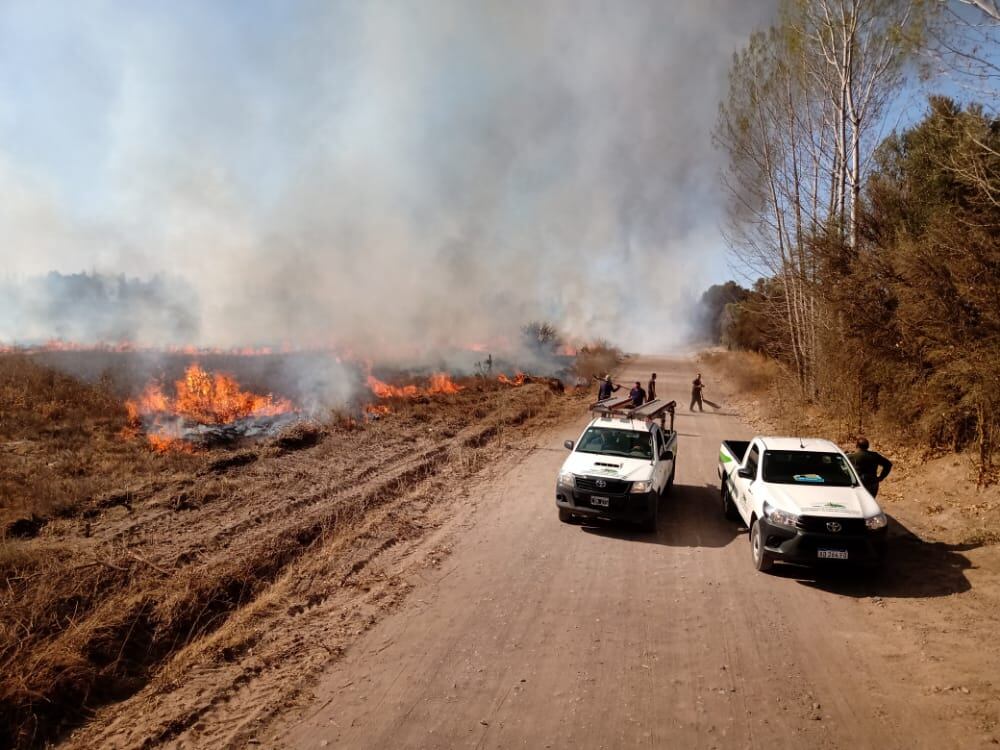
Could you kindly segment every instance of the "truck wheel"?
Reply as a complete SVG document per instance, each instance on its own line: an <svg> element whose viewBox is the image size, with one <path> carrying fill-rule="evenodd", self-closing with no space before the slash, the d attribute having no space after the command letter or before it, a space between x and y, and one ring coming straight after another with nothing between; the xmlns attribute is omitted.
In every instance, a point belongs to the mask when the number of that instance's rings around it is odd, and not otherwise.
<svg viewBox="0 0 1000 750"><path fill-rule="evenodd" d="M752 559L755 569L761 572L769 572L773 566L773 560L765 550L759 522L755 519L750 531L750 540Z"/></svg>
<svg viewBox="0 0 1000 750"><path fill-rule="evenodd" d="M671 473L663 489L663 495L669 495L672 491L674 483L676 468L675 464L672 468Z"/></svg>
<svg viewBox="0 0 1000 750"><path fill-rule="evenodd" d="M642 531L650 533L655 533L657 530L658 504L658 498L655 492L652 496L654 499L652 512L651 516L641 522L640 527Z"/></svg>
<svg viewBox="0 0 1000 750"><path fill-rule="evenodd" d="M732 521L736 521L740 520L738 512L733 502L728 489L725 484L725 480L723 480L721 491L723 515L726 519Z"/></svg>
<svg viewBox="0 0 1000 750"><path fill-rule="evenodd" d="M560 507L558 510L559 520L564 523L573 523L574 519L573 514L569 511Z"/></svg>

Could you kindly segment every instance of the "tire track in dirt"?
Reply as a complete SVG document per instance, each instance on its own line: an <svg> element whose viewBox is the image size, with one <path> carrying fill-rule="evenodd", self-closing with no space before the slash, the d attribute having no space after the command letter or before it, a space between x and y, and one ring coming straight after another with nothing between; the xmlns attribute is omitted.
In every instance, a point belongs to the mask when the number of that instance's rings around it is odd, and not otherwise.
<svg viewBox="0 0 1000 750"><path fill-rule="evenodd" d="M456 499L456 480L485 469L504 451L503 440L511 433L519 438L579 407L570 397L556 397L541 385L490 398L491 410L475 425L463 414L428 428L423 438L409 433L410 448L381 451L379 461L359 463L335 480L320 448L305 450L290 460L265 456L239 473L249 492L261 488L275 496L268 499L267 523L258 528L245 518L208 539L202 556L179 571L191 582L223 565L233 568L233 558L242 548L255 551L250 558L297 533L305 533L294 553L279 565L250 570L255 590L231 600L215 625L186 640L135 698L100 711L95 720L67 740L68 747L146 747L185 742L211 731L213 746L239 745L266 719L283 709L305 680L375 622L381 614L393 608L411 586L400 577L402 569L436 567L448 548L429 545L425 538L452 515L447 500ZM282 512L288 488L273 478L293 469L314 482L336 484L336 493L320 488L305 501L295 500L293 512ZM369 480L353 482L352 477L369 476ZM179 589L190 586L181 579Z"/></svg>

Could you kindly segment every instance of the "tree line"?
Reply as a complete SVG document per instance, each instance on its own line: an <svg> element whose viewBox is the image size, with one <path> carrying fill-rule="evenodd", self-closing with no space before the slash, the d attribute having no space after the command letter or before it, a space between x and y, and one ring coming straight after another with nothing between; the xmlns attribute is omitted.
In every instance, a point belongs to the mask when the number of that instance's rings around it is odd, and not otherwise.
<svg viewBox="0 0 1000 750"><path fill-rule="evenodd" d="M703 298L712 335L732 348L758 350L786 364L803 396L856 416L860 428L875 413L931 445L959 449L975 446L983 478L989 476L1000 441L1000 118L1000 10L992 0L944 3L918 0L782 0L776 26L753 35L732 62L728 97L721 103L714 140L728 157L722 180L729 198L728 237L740 270L757 281L747 288L733 282L711 288ZM900 91L947 87L951 96L929 95L919 121L898 128Z"/></svg>

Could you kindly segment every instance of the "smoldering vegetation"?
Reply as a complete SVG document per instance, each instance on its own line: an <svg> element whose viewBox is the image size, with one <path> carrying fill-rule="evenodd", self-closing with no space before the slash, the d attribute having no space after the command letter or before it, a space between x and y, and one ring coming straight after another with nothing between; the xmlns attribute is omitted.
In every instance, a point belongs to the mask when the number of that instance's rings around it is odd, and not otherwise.
<svg viewBox="0 0 1000 750"><path fill-rule="evenodd" d="M340 414L321 424L299 422L271 440L216 451L155 453L140 440L124 438L127 414L107 380L88 385L40 364L35 356L2 355L0 363L0 655L0 746L42 747L88 719L94 710L146 690L146 700L172 696L160 712L142 708L143 721L132 725L136 747L168 741L198 721L209 701L221 700L232 679L209 682L212 698L201 688L188 690L194 674L279 672L289 694L302 683L301 648L291 621L308 608L356 633L360 624L344 606L358 573L378 551L420 536L431 522L418 520L435 505L454 501L457 489L539 428L582 408L583 392L578 398L538 381L511 388L481 378L456 393L416 399L387 399L393 409L370 423ZM79 747L106 746L104 741L81 739Z"/></svg>

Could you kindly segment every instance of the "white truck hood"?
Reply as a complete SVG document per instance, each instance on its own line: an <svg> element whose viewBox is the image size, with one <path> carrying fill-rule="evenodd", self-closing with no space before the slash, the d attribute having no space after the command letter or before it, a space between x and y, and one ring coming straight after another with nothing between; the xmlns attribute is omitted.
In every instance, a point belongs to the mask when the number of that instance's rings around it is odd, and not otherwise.
<svg viewBox="0 0 1000 750"><path fill-rule="evenodd" d="M645 481L651 479L653 468L651 461L646 459L638 459L579 452L575 451L568 456L563 465L562 471L568 471L580 476L594 476L635 481Z"/></svg>
<svg viewBox="0 0 1000 750"><path fill-rule="evenodd" d="M881 512L877 503L863 487L824 487L769 483L761 483L766 490L770 504L779 509L802 515L857 517L869 517Z"/></svg>

